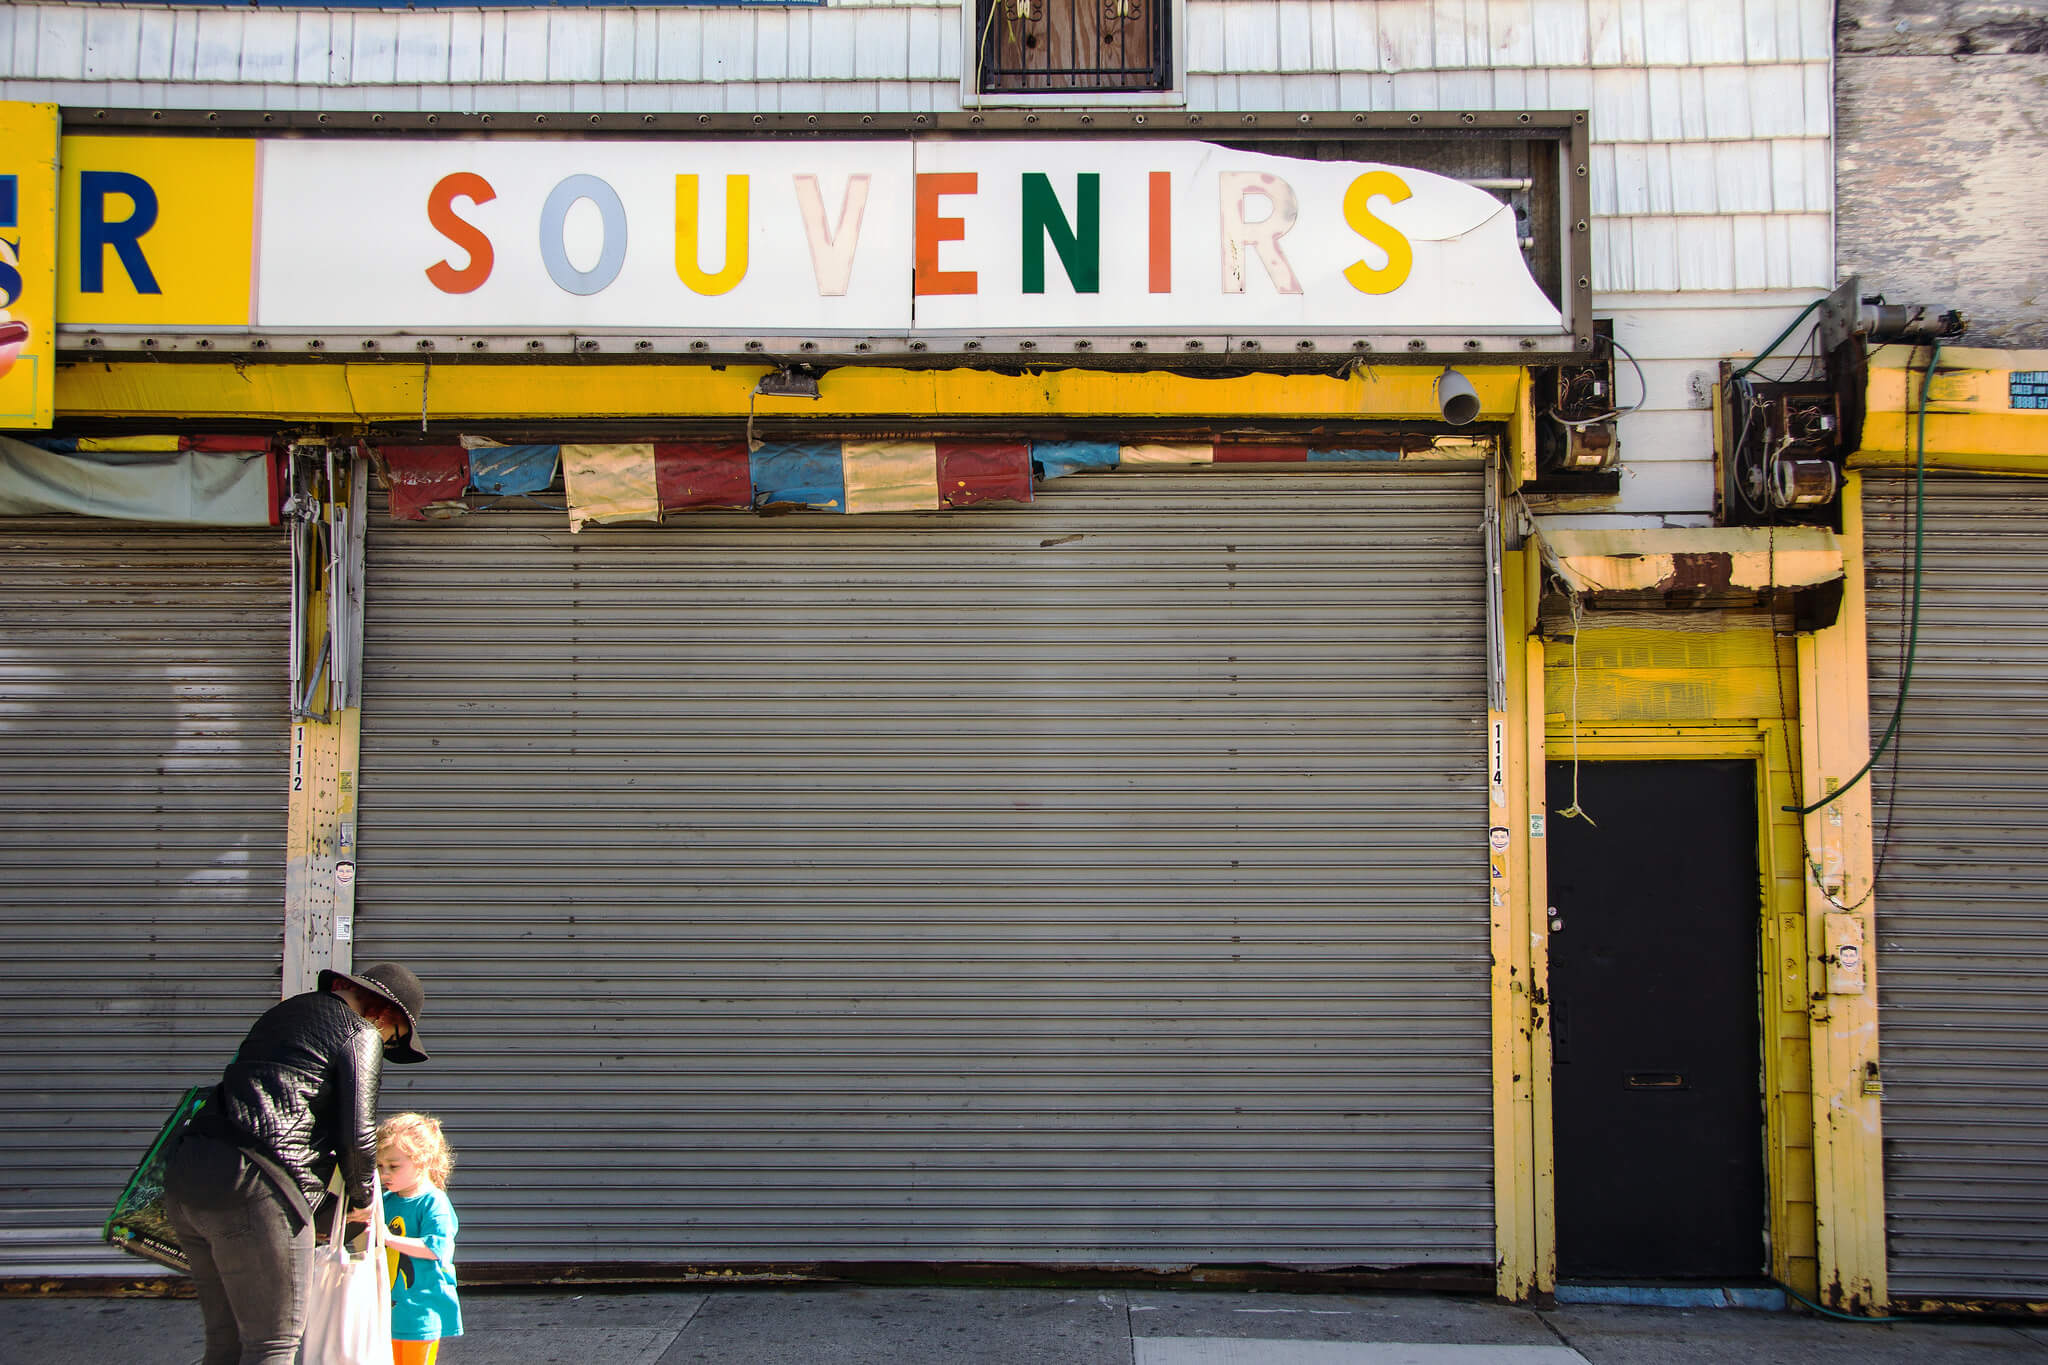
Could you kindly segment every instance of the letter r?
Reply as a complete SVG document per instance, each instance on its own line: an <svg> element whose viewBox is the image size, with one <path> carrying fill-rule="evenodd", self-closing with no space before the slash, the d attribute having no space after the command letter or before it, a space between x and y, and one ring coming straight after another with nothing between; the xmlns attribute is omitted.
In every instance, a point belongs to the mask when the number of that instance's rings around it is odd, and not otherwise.
<svg viewBox="0 0 2048 1365"><path fill-rule="evenodd" d="M161 294L139 240L156 224L159 210L158 199L153 187L138 175L115 171L87 171L81 172L80 291L86 293L104 292L104 250L111 245L138 294ZM132 211L126 219L110 222L106 219L106 198L114 194L124 195L132 201Z"/></svg>

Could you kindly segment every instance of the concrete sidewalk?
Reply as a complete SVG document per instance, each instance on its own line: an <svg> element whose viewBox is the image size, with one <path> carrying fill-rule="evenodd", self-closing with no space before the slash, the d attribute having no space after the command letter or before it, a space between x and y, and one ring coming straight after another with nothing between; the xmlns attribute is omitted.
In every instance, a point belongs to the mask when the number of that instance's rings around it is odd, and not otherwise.
<svg viewBox="0 0 2048 1365"><path fill-rule="evenodd" d="M568 1293L472 1291L464 1296L468 1334L443 1348L442 1365L1689 1365L1693 1362L1741 1362L1745 1365L1924 1365L1928 1362L2048 1362L2048 1325L1938 1322L1848 1324L1797 1312L1566 1305L1543 1311L1444 1295L878 1287ZM199 1311L191 1300L0 1297L0 1365L190 1365L200 1353Z"/></svg>

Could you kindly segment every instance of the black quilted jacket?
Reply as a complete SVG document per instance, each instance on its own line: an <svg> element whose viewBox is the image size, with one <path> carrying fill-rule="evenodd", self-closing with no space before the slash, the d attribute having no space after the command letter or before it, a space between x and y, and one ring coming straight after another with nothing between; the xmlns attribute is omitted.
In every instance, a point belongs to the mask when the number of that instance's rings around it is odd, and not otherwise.
<svg viewBox="0 0 2048 1365"><path fill-rule="evenodd" d="M216 1090L193 1121L192 1131L267 1157L295 1182L310 1208L317 1209L338 1161L351 1208L370 1204L375 1163L375 1121L382 1062L382 1044L378 1032L337 995L311 991L282 1001L258 1018Z"/></svg>

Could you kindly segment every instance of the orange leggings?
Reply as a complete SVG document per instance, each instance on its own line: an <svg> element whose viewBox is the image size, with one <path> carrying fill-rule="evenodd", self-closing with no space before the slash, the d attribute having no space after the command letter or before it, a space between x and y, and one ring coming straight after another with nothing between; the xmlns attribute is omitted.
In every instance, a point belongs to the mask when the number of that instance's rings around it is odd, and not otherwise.
<svg viewBox="0 0 2048 1365"><path fill-rule="evenodd" d="M393 1340L393 1355L394 1365L435 1365L439 1341L403 1341Z"/></svg>

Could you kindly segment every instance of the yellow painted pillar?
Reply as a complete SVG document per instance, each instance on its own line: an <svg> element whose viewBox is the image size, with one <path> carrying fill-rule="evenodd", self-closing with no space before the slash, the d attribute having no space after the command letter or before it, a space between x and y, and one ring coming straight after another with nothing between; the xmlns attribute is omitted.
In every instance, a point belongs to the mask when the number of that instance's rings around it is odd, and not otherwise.
<svg viewBox="0 0 2048 1365"><path fill-rule="evenodd" d="M1881 1314L1888 1298L1885 1252L1878 1007L1872 950L1876 947L1869 778L1841 790L1870 758L1865 576L1862 556L1861 477L1852 474L1844 498L1844 595L1837 624L1799 639L1803 805L1839 790L1842 796L1805 817L1808 985L1813 1071L1815 1188L1820 1301L1842 1312ZM1853 964L1845 944L1862 950Z"/></svg>
<svg viewBox="0 0 2048 1365"><path fill-rule="evenodd" d="M1541 556L1533 546L1502 554L1498 609L1503 639L1505 685L1501 711L1489 715L1490 815L1494 977L1496 1207L1498 1230L1497 1294L1512 1301L1554 1292L1556 1284L1555 1190L1551 1116L1551 1048L1547 986L1547 864L1540 827L1546 806L1544 779L1544 671L1542 642L1535 632L1542 580ZM1530 371L1518 375L1503 472L1509 491L1536 478L1536 416Z"/></svg>
<svg viewBox="0 0 2048 1365"><path fill-rule="evenodd" d="M292 737L282 994L288 996L313 988L322 967L348 967L352 960L354 881L355 772L360 740L360 708L347 708L326 721L307 719L294 721Z"/></svg>
<svg viewBox="0 0 2048 1365"><path fill-rule="evenodd" d="M353 469L327 461L309 476L322 534L291 528L303 548L295 574L293 611L298 615L300 654L291 741L283 953L281 987L285 997L315 987L320 969L352 965L354 932L356 799L360 730L356 660L360 653L361 536L367 493L367 467L359 462Z"/></svg>
<svg viewBox="0 0 2048 1365"><path fill-rule="evenodd" d="M1536 427L1538 416L1534 404L1532 371L1526 368L1520 371L1515 390L1516 407L1514 417L1509 426L1508 490L1513 491L1535 481L1539 475L1537 453Z"/></svg>
<svg viewBox="0 0 2048 1365"><path fill-rule="evenodd" d="M1521 550L1502 554L1501 610L1506 646L1504 707L1489 714L1489 843L1496 1231L1496 1293L1513 1302L1555 1288L1554 1252L1547 1201L1549 1137L1547 1125L1549 1052L1536 938L1532 931L1531 793L1540 782L1540 767L1532 777L1529 765L1531 692L1537 695L1539 745L1541 669L1531 676L1525 588L1532 551Z"/></svg>
<svg viewBox="0 0 2048 1365"><path fill-rule="evenodd" d="M1553 1117L1553 1055L1548 988L1549 909L1547 855L1547 765L1544 643L1537 632L1543 570L1540 553L1530 547L1520 552L1519 592L1512 595L1510 648L1519 648L1523 668L1512 684L1518 688L1522 729L1517 745L1525 775L1516 788L1525 796L1526 866L1521 899L1529 949L1530 1011L1531 1176L1535 1248L1534 1287L1538 1293L1555 1293L1557 1281L1556 1200Z"/></svg>

